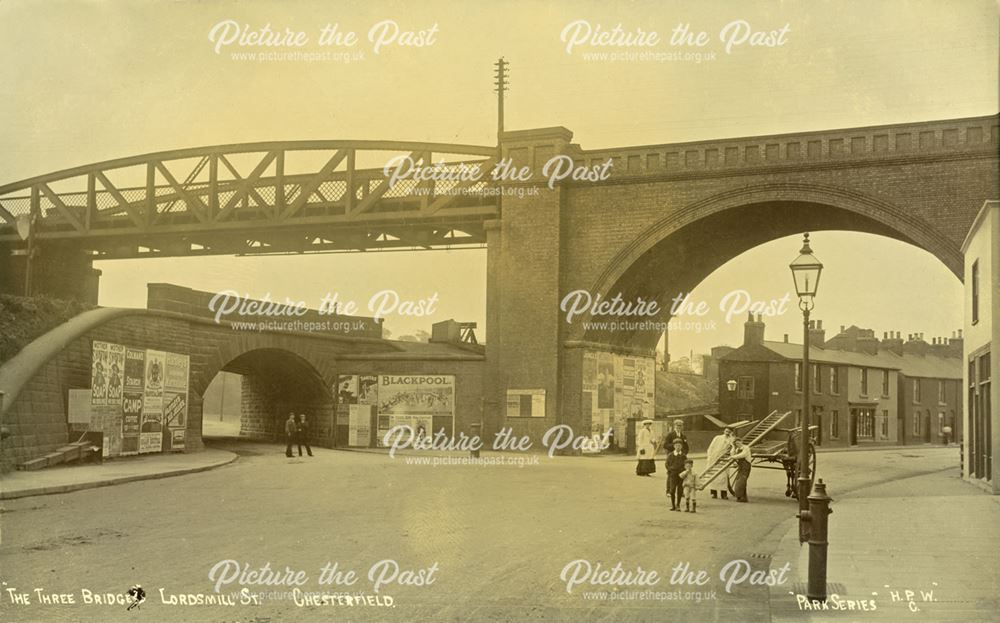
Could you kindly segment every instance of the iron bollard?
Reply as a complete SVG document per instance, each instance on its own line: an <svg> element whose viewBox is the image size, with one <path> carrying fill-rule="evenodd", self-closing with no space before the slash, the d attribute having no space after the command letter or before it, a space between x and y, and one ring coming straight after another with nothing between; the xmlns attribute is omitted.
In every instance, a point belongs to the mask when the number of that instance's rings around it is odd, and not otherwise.
<svg viewBox="0 0 1000 623"><path fill-rule="evenodd" d="M471 435L473 439L478 439L480 436L482 425L481 423L472 423L470 426ZM478 448L478 444L476 444L474 448L470 450L470 458L480 458L480 451Z"/></svg>
<svg viewBox="0 0 1000 623"><path fill-rule="evenodd" d="M808 498L809 510L800 512L801 521L810 523L809 552L809 567L807 597L810 601L818 601L825 602L827 598L827 581L828 517L833 511L830 507L831 498L827 495L825 483L820 479L816 482L813 492Z"/></svg>

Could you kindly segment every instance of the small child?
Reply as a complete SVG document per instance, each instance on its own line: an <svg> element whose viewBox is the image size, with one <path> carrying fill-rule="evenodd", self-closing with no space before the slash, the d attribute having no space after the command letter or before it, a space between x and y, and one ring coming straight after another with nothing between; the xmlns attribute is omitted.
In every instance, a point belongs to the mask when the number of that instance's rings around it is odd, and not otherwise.
<svg viewBox="0 0 1000 623"><path fill-rule="evenodd" d="M680 477L683 489L683 496L685 504L685 512L696 513L696 507L697 475L693 469L693 460L687 459L684 464L685 470L681 472Z"/></svg>

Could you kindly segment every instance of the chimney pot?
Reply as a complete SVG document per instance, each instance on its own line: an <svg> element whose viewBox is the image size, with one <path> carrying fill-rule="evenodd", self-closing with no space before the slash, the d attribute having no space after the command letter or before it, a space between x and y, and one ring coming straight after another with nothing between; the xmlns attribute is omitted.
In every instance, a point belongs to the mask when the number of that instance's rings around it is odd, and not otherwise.
<svg viewBox="0 0 1000 623"><path fill-rule="evenodd" d="M820 319L816 321L817 323L817 329L822 329L822 320Z"/></svg>
<svg viewBox="0 0 1000 623"><path fill-rule="evenodd" d="M784 343L788 343L789 341L789 334L785 333L783 337L784 339L783 338Z"/></svg>
<svg viewBox="0 0 1000 623"><path fill-rule="evenodd" d="M843 333L844 333L846 328L845 325L840 325L840 332Z"/></svg>
<svg viewBox="0 0 1000 623"><path fill-rule="evenodd" d="M964 330L960 329L958 331L958 339L962 339L963 335L963 331Z"/></svg>

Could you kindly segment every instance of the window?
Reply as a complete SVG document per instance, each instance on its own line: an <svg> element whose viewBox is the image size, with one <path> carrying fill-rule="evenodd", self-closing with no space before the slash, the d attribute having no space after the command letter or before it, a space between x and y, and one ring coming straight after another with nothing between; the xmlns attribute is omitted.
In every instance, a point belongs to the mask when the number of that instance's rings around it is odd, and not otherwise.
<svg viewBox="0 0 1000 623"><path fill-rule="evenodd" d="M830 424L830 437L833 439L839 439L839 411L834 410L831 411Z"/></svg>
<svg viewBox="0 0 1000 623"><path fill-rule="evenodd" d="M890 374L889 370L882 370L882 396L888 397L890 394Z"/></svg>
<svg viewBox="0 0 1000 623"><path fill-rule="evenodd" d="M979 263L978 259L972 264L971 273L971 290L972 300L971 304L972 310L972 323L974 324L978 323L979 315Z"/></svg>
<svg viewBox="0 0 1000 623"><path fill-rule="evenodd" d="M737 399L754 399L755 379L753 376L740 376L738 379Z"/></svg>
<svg viewBox="0 0 1000 623"><path fill-rule="evenodd" d="M818 394L822 393L822 372L821 368L819 364L812 364L812 392Z"/></svg>
<svg viewBox="0 0 1000 623"><path fill-rule="evenodd" d="M874 414L872 409L860 409L858 417L857 430L858 437L872 439L874 435Z"/></svg>
<svg viewBox="0 0 1000 623"><path fill-rule="evenodd" d="M861 368L861 396L868 396L868 368Z"/></svg>
<svg viewBox="0 0 1000 623"><path fill-rule="evenodd" d="M802 363L795 363L794 377L795 391L802 391Z"/></svg>
<svg viewBox="0 0 1000 623"><path fill-rule="evenodd" d="M938 404L946 404L946 386L944 380L938 380Z"/></svg>
<svg viewBox="0 0 1000 623"><path fill-rule="evenodd" d="M889 439L889 411L884 409L882 413L881 426L881 437L884 441Z"/></svg>
<svg viewBox="0 0 1000 623"><path fill-rule="evenodd" d="M913 384L913 403L921 403L921 388L920 379L912 378Z"/></svg>
<svg viewBox="0 0 1000 623"><path fill-rule="evenodd" d="M831 366L830 371L830 392L833 394L839 394L840 389L839 386L839 368L835 366Z"/></svg>

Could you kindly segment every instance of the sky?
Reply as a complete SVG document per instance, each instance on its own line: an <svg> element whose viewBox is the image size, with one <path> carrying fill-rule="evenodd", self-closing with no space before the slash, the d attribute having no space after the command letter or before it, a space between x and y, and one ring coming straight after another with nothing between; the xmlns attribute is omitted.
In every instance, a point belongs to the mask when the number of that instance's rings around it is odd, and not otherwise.
<svg viewBox="0 0 1000 623"><path fill-rule="evenodd" d="M7 95L0 100L0 184L100 160L176 148L252 141L312 139L375 139L494 144L496 128L492 65L501 54L510 62L511 87L506 104L507 129L565 126L584 149L814 130L997 114L998 9L995 1L741 2L285 2L52 1L0 0L0 79ZM392 287L406 300L437 300L432 316L390 316L385 323L397 337L450 318L485 323L485 251L461 251L102 261L101 305L143 306L146 283L166 281L204 290L232 289L246 294L317 302L328 291L364 304L375 292ZM921 250L890 239L852 233L819 232L813 248L827 266L815 315L831 328L854 323L875 329L947 335L961 326L961 284L938 260ZM216 49L209 32L225 19L258 28L300 31L310 40L303 50L318 50L317 35L326 24L357 33L364 60L251 62L235 59L236 43ZM708 33L703 62L602 62L587 59L585 44L567 52L561 32L581 19L592 29L657 32L661 51L677 25ZM724 294L752 282L754 299L779 298L791 288L787 267L800 246L795 238L773 241L733 259L706 279L690 296L717 309ZM741 341L742 327L719 316L715 331L675 331L669 343L674 356ZM738 45L726 53L719 31L739 19L756 31L786 30L783 45L771 47ZM372 26L390 20L425 46L386 45L376 54L367 36ZM797 309L769 321L768 335L798 334ZM759 281L760 266L774 266L774 281Z"/></svg>

